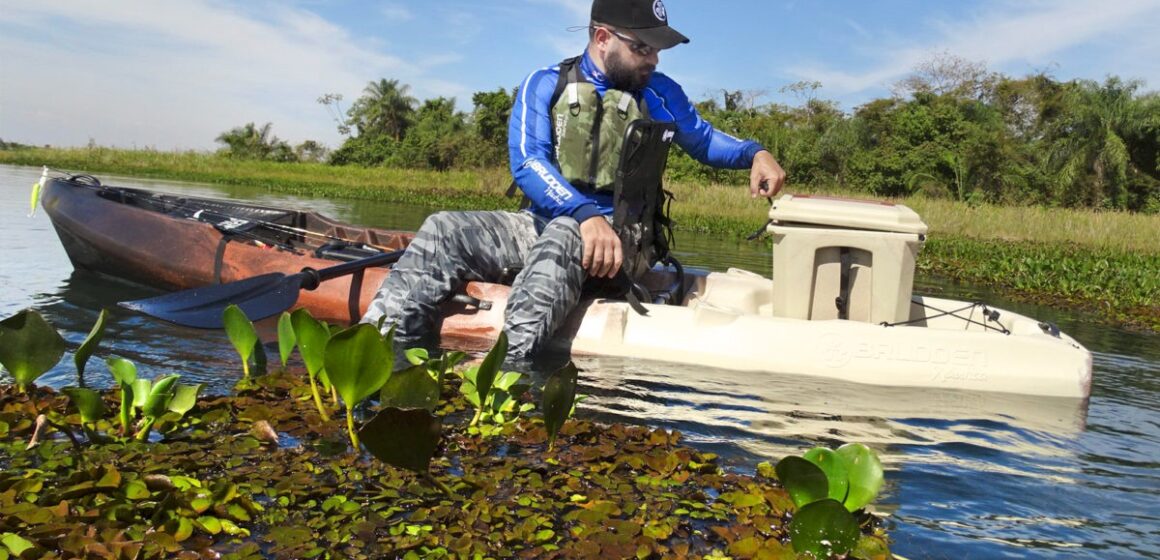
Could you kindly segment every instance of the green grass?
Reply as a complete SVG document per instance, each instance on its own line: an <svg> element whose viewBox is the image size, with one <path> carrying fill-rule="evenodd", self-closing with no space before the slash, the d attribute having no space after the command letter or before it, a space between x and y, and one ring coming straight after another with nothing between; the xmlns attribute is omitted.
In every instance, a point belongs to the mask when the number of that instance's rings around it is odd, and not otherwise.
<svg viewBox="0 0 1160 560"><path fill-rule="evenodd" d="M1125 324L1160 330L1160 242L1160 216L1054 208L975 205L945 200L914 197L895 201L915 209L929 226L929 241L919 261L920 269L965 281L1002 287L1021 299L1059 301L1091 310L1099 316ZM96 147L69 149L39 149L0 151L0 163L49 167L83 173L109 173L255 187L295 195L400 202L457 209L515 209L518 201L503 196L511 180L506 168L440 172L404 169L337 167L321 164L294 164L233 160L198 152L131 151ZM680 229L738 238L750 234L766 220L768 202L749 198L746 186L673 182L667 186L676 196L671 212ZM865 193L828 191L824 194L865 198ZM786 192L804 192L789 185Z"/></svg>

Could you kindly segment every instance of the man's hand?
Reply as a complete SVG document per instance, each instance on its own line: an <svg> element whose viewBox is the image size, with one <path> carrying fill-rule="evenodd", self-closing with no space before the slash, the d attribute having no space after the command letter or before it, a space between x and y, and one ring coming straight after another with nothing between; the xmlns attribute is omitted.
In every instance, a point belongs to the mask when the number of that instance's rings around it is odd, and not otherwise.
<svg viewBox="0 0 1160 560"><path fill-rule="evenodd" d="M755 155L751 166L750 187L751 197L756 198L757 196L772 197L782 189L787 175L769 151L763 150Z"/></svg>
<svg viewBox="0 0 1160 560"><path fill-rule="evenodd" d="M582 267L587 271L590 277L603 277L610 278L619 272L623 258L621 242L618 236L603 216L594 216L580 224L580 229L583 245Z"/></svg>

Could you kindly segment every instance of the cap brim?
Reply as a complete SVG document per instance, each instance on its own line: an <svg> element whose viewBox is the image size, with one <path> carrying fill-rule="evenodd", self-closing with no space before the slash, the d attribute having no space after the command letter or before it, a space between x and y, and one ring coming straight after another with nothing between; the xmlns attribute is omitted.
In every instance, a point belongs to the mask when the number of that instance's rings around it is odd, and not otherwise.
<svg viewBox="0 0 1160 560"><path fill-rule="evenodd" d="M689 39L668 25L649 28L630 29L641 41L650 46L657 49L667 49L679 44L688 43Z"/></svg>

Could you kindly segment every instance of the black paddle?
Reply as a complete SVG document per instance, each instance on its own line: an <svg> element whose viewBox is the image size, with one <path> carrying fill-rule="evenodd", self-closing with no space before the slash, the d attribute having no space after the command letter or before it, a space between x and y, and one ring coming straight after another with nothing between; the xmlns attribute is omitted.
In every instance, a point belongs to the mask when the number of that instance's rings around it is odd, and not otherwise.
<svg viewBox="0 0 1160 560"><path fill-rule="evenodd" d="M363 258L318 270L306 268L296 274L270 273L229 283L203 286L145 299L121 302L120 306L180 325L197 328L218 329L223 327L222 317L226 307L235 303L252 321L272 316L288 309L296 303L300 289L314 290L323 281L360 271L367 268L396 262L403 254L404 249Z"/></svg>

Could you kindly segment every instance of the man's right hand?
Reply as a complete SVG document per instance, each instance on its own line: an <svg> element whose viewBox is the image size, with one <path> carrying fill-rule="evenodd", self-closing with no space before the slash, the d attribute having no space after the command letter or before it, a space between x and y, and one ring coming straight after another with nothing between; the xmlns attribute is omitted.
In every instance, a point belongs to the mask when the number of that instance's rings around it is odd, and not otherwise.
<svg viewBox="0 0 1160 560"><path fill-rule="evenodd" d="M590 277L600 277L611 278L618 273L622 265L623 257L621 242L618 236L608 222L603 216L593 216L580 224L580 229L583 245L582 267L586 270Z"/></svg>

